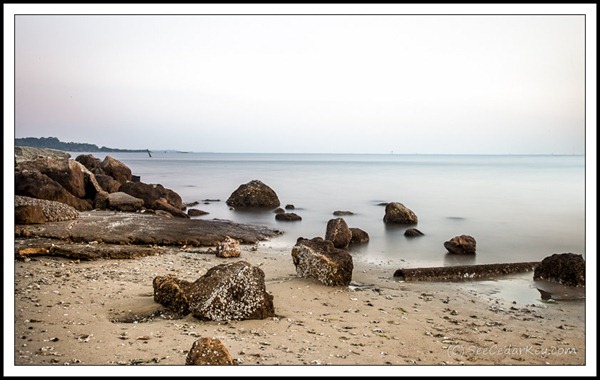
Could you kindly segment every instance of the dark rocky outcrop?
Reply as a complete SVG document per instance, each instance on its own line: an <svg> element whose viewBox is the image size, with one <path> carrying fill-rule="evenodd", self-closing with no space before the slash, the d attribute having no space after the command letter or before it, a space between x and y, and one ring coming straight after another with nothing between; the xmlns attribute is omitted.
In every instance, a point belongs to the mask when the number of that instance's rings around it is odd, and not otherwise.
<svg viewBox="0 0 600 380"><path fill-rule="evenodd" d="M336 248L347 248L350 243L352 239L352 232L343 218L336 218L328 221L326 230L325 239L331 241Z"/></svg>
<svg viewBox="0 0 600 380"><path fill-rule="evenodd" d="M369 242L370 238L367 232L359 228L350 228L351 234L352 232L352 237L350 243L351 244L363 244Z"/></svg>
<svg viewBox="0 0 600 380"><path fill-rule="evenodd" d="M384 218L383 219L385 223L404 224L414 224L418 223L418 219L414 212L406 207L402 203L396 202L391 202L386 205Z"/></svg>
<svg viewBox="0 0 600 380"><path fill-rule="evenodd" d="M313 278L328 286L347 286L352 280L353 263L351 255L347 251L336 248L331 241L317 237L310 240L309 239L299 238L292 250L292 254L293 262L296 268L297 276L306 278Z"/></svg>
<svg viewBox="0 0 600 380"><path fill-rule="evenodd" d="M107 195L107 207L105 208L121 211L132 212L137 211L143 209L144 204L143 200L132 196L123 192L116 192Z"/></svg>
<svg viewBox="0 0 600 380"><path fill-rule="evenodd" d="M219 339L215 338L201 338L194 342L186 357L186 365L234 365L233 359L227 349Z"/></svg>
<svg viewBox="0 0 600 380"><path fill-rule="evenodd" d="M520 263L488 264L438 267L420 268L405 268L396 270L394 276L401 280L408 281L450 281L493 278L502 275L532 271L541 263L537 262L522 262Z"/></svg>
<svg viewBox="0 0 600 380"><path fill-rule="evenodd" d="M216 256L223 258L232 258L239 257L241 254L240 244L238 240L230 238L231 237L226 237L224 241L219 244L216 249Z"/></svg>
<svg viewBox="0 0 600 380"><path fill-rule="evenodd" d="M109 193L113 193L118 192L121 186L121 183L110 176L105 174L95 174L96 181L97 181L101 188L105 191Z"/></svg>
<svg viewBox="0 0 600 380"><path fill-rule="evenodd" d="M273 297L265 291L264 272L259 268L251 265L243 260L229 264L222 264L209 269L205 275L192 283L169 276L165 278L160 276L154 279L153 284L155 291L155 300L165 306L178 309L183 315L187 309L193 316L202 320L212 320L216 321L231 320L262 319L274 316Z"/></svg>
<svg viewBox="0 0 600 380"><path fill-rule="evenodd" d="M93 173L96 174L102 174L103 172L100 168L102 161L91 154L81 154L75 158L76 161L82 164L89 170Z"/></svg>
<svg viewBox="0 0 600 380"><path fill-rule="evenodd" d="M104 174L109 175L122 184L124 184L132 179L132 173L129 167L126 166L126 165L110 156L106 156L100 165L100 169L102 170Z"/></svg>
<svg viewBox="0 0 600 380"><path fill-rule="evenodd" d="M424 234L419 230L415 228L409 228L405 230L404 235L404 236L409 237L415 237L424 236Z"/></svg>
<svg viewBox="0 0 600 380"><path fill-rule="evenodd" d="M143 200L145 208L168 211L175 216L185 218L190 218L186 213L182 211L185 207L179 195L173 191L159 184L148 184L140 182L127 182L121 186L120 191L124 192L130 195Z"/></svg>
<svg viewBox="0 0 600 380"><path fill-rule="evenodd" d="M64 221L78 219L79 217L79 212L74 208L64 203L40 199L22 196L15 196L15 207L24 206L35 206L41 208L45 222Z"/></svg>
<svg viewBox="0 0 600 380"><path fill-rule="evenodd" d="M285 213L279 213L275 215L275 219L279 221L299 221L303 219L298 215L295 213L287 213L283 212Z"/></svg>
<svg viewBox="0 0 600 380"><path fill-rule="evenodd" d="M559 283L566 286L585 286L585 261L582 255L571 253L563 253L559 254L554 254L543 259L540 265L536 269L534 273L534 280L544 280Z"/></svg>
<svg viewBox="0 0 600 380"><path fill-rule="evenodd" d="M239 186L231 195L226 202L226 204L232 207L241 208L249 207L258 208L275 208L280 206L280 202L277 195L274 190L265 184L258 180L252 180L251 182Z"/></svg>
<svg viewBox="0 0 600 380"><path fill-rule="evenodd" d="M84 198L86 195L84 173L78 162L68 159L46 158L38 158L31 161L24 161L17 164L14 171L37 171L47 176L56 182L72 195L78 198Z"/></svg>
<svg viewBox="0 0 600 380"><path fill-rule="evenodd" d="M80 211L92 210L92 205L91 201L78 198L69 192L57 182L46 175L36 170L24 170L15 172L15 194L35 198L42 199L64 203L69 205Z"/></svg>
<svg viewBox="0 0 600 380"><path fill-rule="evenodd" d="M42 224L46 222L42 207L38 205L15 205L15 224Z"/></svg>
<svg viewBox="0 0 600 380"><path fill-rule="evenodd" d="M292 204L287 204L285 207L286 210L291 210L295 209L295 206Z"/></svg>
<svg viewBox="0 0 600 380"><path fill-rule="evenodd" d="M476 254L476 243L475 239L471 236L467 235L461 235L453 238L448 241L444 242L444 246L450 253L457 254Z"/></svg>

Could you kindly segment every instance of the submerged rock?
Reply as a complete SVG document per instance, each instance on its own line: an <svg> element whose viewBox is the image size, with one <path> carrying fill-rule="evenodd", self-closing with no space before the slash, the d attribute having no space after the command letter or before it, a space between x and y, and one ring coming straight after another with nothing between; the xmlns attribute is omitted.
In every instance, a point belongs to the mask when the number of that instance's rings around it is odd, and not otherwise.
<svg viewBox="0 0 600 380"><path fill-rule="evenodd" d="M467 235L461 235L455 237L448 241L444 242L444 246L450 253L459 254L476 254L476 243L475 239L471 236Z"/></svg>
<svg viewBox="0 0 600 380"><path fill-rule="evenodd" d="M299 221L303 219L298 215L295 213L287 213L283 212L285 213L278 213L275 215L275 219L281 221Z"/></svg>
<svg viewBox="0 0 600 380"><path fill-rule="evenodd" d="M263 208L275 208L280 206L280 202L277 195L274 190L265 184L258 180L252 180L251 182L239 186L231 195L226 202L227 205L238 208L250 207Z"/></svg>
<svg viewBox="0 0 600 380"><path fill-rule="evenodd" d="M186 365L234 365L233 359L227 349L219 339L215 338L208 338L204 337L199 339L193 343L192 347L188 353L186 359Z"/></svg>
<svg viewBox="0 0 600 380"><path fill-rule="evenodd" d="M346 251L335 247L331 241L317 237L310 240L309 239L299 238L292 250L292 256L298 277L313 278L328 286L345 286L349 285L352 279L353 263L351 255Z"/></svg>
<svg viewBox="0 0 600 380"><path fill-rule="evenodd" d="M332 242L336 248L346 248L350 243L352 239L352 232L343 218L336 218L328 221L326 230L325 239Z"/></svg>
<svg viewBox="0 0 600 380"><path fill-rule="evenodd" d="M397 202L391 202L386 205L384 218L383 219L385 223L404 224L415 224L419 221L415 213L401 203Z"/></svg>
<svg viewBox="0 0 600 380"><path fill-rule="evenodd" d="M414 237L423 236L424 234L419 230L415 228L409 228L404 232L404 236L409 237Z"/></svg>
<svg viewBox="0 0 600 380"><path fill-rule="evenodd" d="M534 273L534 280L545 280L559 283L568 286L585 286L585 261L582 255L571 253L564 253L560 254L554 254L543 259L541 263L536 269Z"/></svg>

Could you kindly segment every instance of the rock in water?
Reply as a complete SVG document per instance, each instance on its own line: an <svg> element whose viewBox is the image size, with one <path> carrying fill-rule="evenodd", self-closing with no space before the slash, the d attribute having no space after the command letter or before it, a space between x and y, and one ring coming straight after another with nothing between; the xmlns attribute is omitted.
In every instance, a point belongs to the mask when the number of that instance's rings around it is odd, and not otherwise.
<svg viewBox="0 0 600 380"><path fill-rule="evenodd" d="M224 241L217 246L216 251L216 257L226 258L239 257L241 254L240 244L239 241L228 236L227 236Z"/></svg>
<svg viewBox="0 0 600 380"><path fill-rule="evenodd" d="M386 205L384 218L383 219L385 223L404 224L415 224L419 221L415 213L401 203L397 202L391 202Z"/></svg>
<svg viewBox="0 0 600 380"><path fill-rule="evenodd" d="M301 216L300 216L295 213L287 213L283 212L285 213L278 213L275 215L275 219L279 221L298 221L302 220Z"/></svg>
<svg viewBox="0 0 600 380"><path fill-rule="evenodd" d="M233 365L234 363L232 358L227 349L219 339L215 338L201 338L194 342L186 358L186 365Z"/></svg>
<svg viewBox="0 0 600 380"><path fill-rule="evenodd" d="M258 180L252 180L251 182L239 186L231 195L226 202L227 205L238 208L248 207L265 208L275 208L280 206L280 202L275 191L265 184Z"/></svg>
<svg viewBox="0 0 600 380"><path fill-rule="evenodd" d="M369 236L367 232L359 228L350 228L352 235L351 244L362 244L366 243L370 240Z"/></svg>
<svg viewBox="0 0 600 380"><path fill-rule="evenodd" d="M582 255L571 253L564 253L560 254L554 254L543 259L540 265L535 269L534 276L534 280L545 280L559 283L568 286L585 286L585 261Z"/></svg>
<svg viewBox="0 0 600 380"><path fill-rule="evenodd" d="M298 277L313 278L328 286L345 286L349 285L352 279L353 263L351 255L346 251L335 247L331 241L317 237L310 240L309 239L299 238L292 250L292 256Z"/></svg>
<svg viewBox="0 0 600 380"><path fill-rule="evenodd" d="M423 236L424 234L419 230L415 228L409 228L404 232L404 236L409 237L414 237Z"/></svg>
<svg viewBox="0 0 600 380"><path fill-rule="evenodd" d="M327 227L326 229L325 240L332 241L335 247L343 249L348 247L352 239L352 232L343 218L336 218L328 221Z"/></svg>
<svg viewBox="0 0 600 380"><path fill-rule="evenodd" d="M467 235L461 235L455 237L448 241L444 242L444 246L450 253L459 254L476 254L476 243L475 239L471 236Z"/></svg>

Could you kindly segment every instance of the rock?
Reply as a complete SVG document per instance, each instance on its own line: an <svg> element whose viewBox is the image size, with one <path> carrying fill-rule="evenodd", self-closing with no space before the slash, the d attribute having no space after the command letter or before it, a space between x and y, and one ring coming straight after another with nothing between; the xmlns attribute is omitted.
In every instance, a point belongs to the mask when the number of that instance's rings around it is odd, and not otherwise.
<svg viewBox="0 0 600 380"><path fill-rule="evenodd" d="M241 254L240 244L238 240L230 238L231 237L227 237L224 241L217 246L216 251L216 257L226 258L239 257Z"/></svg>
<svg viewBox="0 0 600 380"><path fill-rule="evenodd" d="M227 205L238 208L250 207L263 208L275 208L280 206L280 202L275 191L265 184L258 180L254 180L246 184L240 185L231 195L226 202Z"/></svg>
<svg viewBox="0 0 600 380"><path fill-rule="evenodd" d="M352 232L352 237L350 243L351 244L362 244L367 243L370 239L368 233L363 230L359 228L350 228L351 234Z"/></svg>
<svg viewBox="0 0 600 380"><path fill-rule="evenodd" d="M326 240L332 241L335 247L344 249L349 245L352 238L352 233L347 224L343 218L329 219L326 230L325 239Z"/></svg>
<svg viewBox="0 0 600 380"><path fill-rule="evenodd" d="M65 257L74 260L94 260L115 259L119 260L128 259L134 259L142 257L155 255L159 252L159 248L153 247L118 244L94 244L66 242L62 240L38 238L31 238L23 239L17 238L15 241L15 252L17 258L24 258L34 255L39 255Z"/></svg>
<svg viewBox="0 0 600 380"><path fill-rule="evenodd" d="M404 235L404 236L409 237L414 237L423 236L424 234L419 230L415 228L409 228L405 230Z"/></svg>
<svg viewBox="0 0 600 380"><path fill-rule="evenodd" d="M536 269L534 273L534 280L544 280L559 283L566 286L582 287L585 286L585 261L582 255L571 253L562 253L560 254L554 254L543 259L541 263Z"/></svg>
<svg viewBox="0 0 600 380"><path fill-rule="evenodd" d="M209 214L210 213L202 210L196 209L187 209L187 214L192 217L195 216L200 216Z"/></svg>
<svg viewBox="0 0 600 380"><path fill-rule="evenodd" d="M162 210L156 210L154 211L155 215L156 215L162 218L173 220L174 216L170 213L166 211Z"/></svg>
<svg viewBox="0 0 600 380"><path fill-rule="evenodd" d="M44 157L29 161L22 162L16 165L15 170L18 171L28 170L33 171L38 171L55 181L71 194L78 198L82 198L86 196L85 185L85 180L82 166L74 160L51 158Z"/></svg>
<svg viewBox="0 0 600 380"><path fill-rule="evenodd" d="M110 156L106 156L102 162L100 168L105 174L110 176L122 184L124 184L132 179L132 173L129 167L126 166L126 165Z"/></svg>
<svg viewBox="0 0 600 380"><path fill-rule="evenodd" d="M335 216L339 216L354 215L354 213L350 211L346 211L336 210L338 211L334 211L333 214Z"/></svg>
<svg viewBox="0 0 600 380"><path fill-rule="evenodd" d="M154 301L182 315L186 315L189 314L189 302L187 296L187 291L192 283L188 281L178 279L172 275L167 276L158 276L153 279Z"/></svg>
<svg viewBox="0 0 600 380"><path fill-rule="evenodd" d="M501 275L505 275L532 271L539 266L540 262L520 262L518 263L486 264L437 267L413 268L404 268L396 270L393 276L405 281L451 281L471 279L483 279L496 278Z"/></svg>
<svg viewBox="0 0 600 380"><path fill-rule="evenodd" d="M148 184L141 182L133 182L129 181L121 186L120 191L144 200L144 206L149 209L163 210L171 213L175 216L186 218L190 217L182 211L185 207L179 195L173 191L164 187L159 184Z"/></svg>
<svg viewBox="0 0 600 380"><path fill-rule="evenodd" d="M201 338L193 343L192 347L188 353L186 359L186 365L234 365L233 359L226 348L220 340L216 338Z"/></svg>
<svg viewBox="0 0 600 380"><path fill-rule="evenodd" d="M141 176L137 175L132 175L131 181L134 182L141 182Z"/></svg>
<svg viewBox="0 0 600 380"><path fill-rule="evenodd" d="M37 170L23 170L15 172L15 195L19 195L59 202L67 204L80 211L86 211L92 209L91 201L80 199L69 192L57 182Z"/></svg>
<svg viewBox="0 0 600 380"><path fill-rule="evenodd" d="M457 254L476 254L476 243L475 239L471 236L467 235L461 235L455 237L450 240L445 242L444 246L450 253Z"/></svg>
<svg viewBox="0 0 600 380"><path fill-rule="evenodd" d="M107 208L116 210L120 211L124 211L133 212L142 209L144 205L144 201L141 199L132 196L123 192L116 192L108 195L107 202Z"/></svg>
<svg viewBox="0 0 600 380"><path fill-rule="evenodd" d="M15 205L15 224L42 224L46 222L46 218L45 217L41 205Z"/></svg>
<svg viewBox="0 0 600 380"><path fill-rule="evenodd" d="M22 196L15 196L15 206L19 206L30 205L40 207L43 213L45 222L64 221L78 219L79 217L79 212L74 208L64 203L28 197Z"/></svg>
<svg viewBox="0 0 600 380"><path fill-rule="evenodd" d="M233 320L262 319L274 316L273 296L267 293L264 280L265 274L259 267L253 266L243 260L230 264L222 264L208 270L206 274L191 285L188 294L190 302L190 311L194 317L204 320Z"/></svg>
<svg viewBox="0 0 600 380"><path fill-rule="evenodd" d="M32 161L38 158L48 158L52 159L65 160L70 158L71 156L69 153L53 149L43 148L38 148L22 146L15 146L15 163L19 163L25 161Z"/></svg>
<svg viewBox="0 0 600 380"><path fill-rule="evenodd" d="M112 177L108 175L102 174L95 174L95 177L98 183L103 190L109 193L114 193L120 190L121 184L120 182L116 180Z"/></svg>
<svg viewBox="0 0 600 380"><path fill-rule="evenodd" d="M290 210L291 208L291 210L295 209L295 206L292 204L287 204L285 207L286 210Z"/></svg>
<svg viewBox="0 0 600 380"><path fill-rule="evenodd" d="M278 214L283 214L287 212L282 208L278 207L280 208L275 209L273 212L273 213Z"/></svg>
<svg viewBox="0 0 600 380"><path fill-rule="evenodd" d="M276 214L275 219L281 221L299 221L303 219L298 215L294 213L279 213L281 214Z"/></svg>
<svg viewBox="0 0 600 380"><path fill-rule="evenodd" d="M82 164L89 170L93 173L97 175L98 174L103 174L103 172L100 168L102 161L99 159L90 154L81 154L75 158L76 161Z"/></svg>
<svg viewBox="0 0 600 380"><path fill-rule="evenodd" d="M386 205L384 218L383 219L385 223L406 224L416 224L418 221L417 217L413 211L409 209L401 203L397 202L391 202Z"/></svg>
<svg viewBox="0 0 600 380"><path fill-rule="evenodd" d="M331 241L317 237L310 240L309 239L299 238L292 250L292 256L294 264L296 268L297 276L305 278L313 278L328 286L345 286L349 285L352 279L353 262L351 256L347 251L336 248Z"/></svg>

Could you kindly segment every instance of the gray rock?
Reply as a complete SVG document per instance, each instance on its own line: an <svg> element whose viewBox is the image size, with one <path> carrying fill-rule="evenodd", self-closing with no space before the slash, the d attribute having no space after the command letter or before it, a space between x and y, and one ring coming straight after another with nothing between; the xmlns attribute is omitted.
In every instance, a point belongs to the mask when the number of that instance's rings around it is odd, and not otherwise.
<svg viewBox="0 0 600 380"><path fill-rule="evenodd" d="M25 161L30 161L35 160L38 158L47 158L63 160L69 159L71 156L69 153L57 150L45 148L38 148L22 146L15 146L15 163L19 163Z"/></svg>
<svg viewBox="0 0 600 380"><path fill-rule="evenodd" d="M340 248L344 249L349 245L352 239L352 232L343 218L336 218L328 221L326 230L325 239L331 241L336 248Z"/></svg>
<svg viewBox="0 0 600 380"><path fill-rule="evenodd" d="M143 209L144 205L144 201L141 199L132 196L123 192L116 192L108 195L107 200L107 208L122 211L134 212Z"/></svg>
<svg viewBox="0 0 600 380"><path fill-rule="evenodd" d="M299 238L292 250L292 254L293 262L296 268L297 276L305 278L313 278L328 286L345 286L349 285L352 279L353 263L351 255L346 251L341 249L335 248L331 241L317 237L310 240L309 239Z"/></svg>
<svg viewBox="0 0 600 380"><path fill-rule="evenodd" d="M258 180L254 180L246 184L240 185L231 195L226 202L227 205L238 208L250 207L259 208L275 208L280 206L280 202L274 190L265 184Z"/></svg>
<svg viewBox="0 0 600 380"><path fill-rule="evenodd" d="M413 211L409 209L401 203L397 202L391 202L386 205L384 218L383 219L385 223L404 224L416 224L419 220Z"/></svg>

